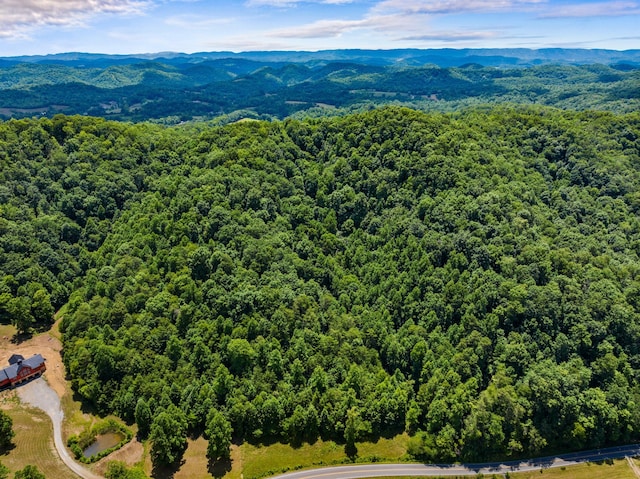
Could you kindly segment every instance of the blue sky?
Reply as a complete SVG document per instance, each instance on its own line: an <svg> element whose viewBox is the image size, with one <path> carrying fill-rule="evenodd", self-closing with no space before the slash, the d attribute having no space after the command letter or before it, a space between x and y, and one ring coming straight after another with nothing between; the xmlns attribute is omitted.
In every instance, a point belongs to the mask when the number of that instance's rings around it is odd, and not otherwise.
<svg viewBox="0 0 640 479"><path fill-rule="evenodd" d="M640 0L282 0L0 0L0 56L44 54L74 51L98 53L144 53L170 51L191 53L200 51L311 50L346 48L390 49L395 48L502 48L511 47L544 48L548 47L630 49L640 48Z"/></svg>

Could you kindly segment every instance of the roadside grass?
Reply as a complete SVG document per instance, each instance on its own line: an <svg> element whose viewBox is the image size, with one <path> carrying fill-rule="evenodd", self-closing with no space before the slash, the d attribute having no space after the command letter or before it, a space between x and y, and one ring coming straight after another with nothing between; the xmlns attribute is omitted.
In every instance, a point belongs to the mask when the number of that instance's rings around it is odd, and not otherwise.
<svg viewBox="0 0 640 479"><path fill-rule="evenodd" d="M345 453L344 445L329 441L318 440L312 444L304 443L298 447L277 443L259 446L246 443L239 446L232 446L231 460L224 463L214 464L211 472L206 457L207 440L200 438L196 440L189 440L180 468L173 475L173 479L208 479L213 478L236 479L257 479L288 471L334 464L348 464L353 462ZM382 438L374 442L365 442L357 443L358 453L354 462L397 462L405 455L408 437L405 433L389 439ZM148 460L145 469L147 473L151 473L151 464ZM155 479L165 479L160 473Z"/></svg>
<svg viewBox="0 0 640 479"><path fill-rule="evenodd" d="M14 398L8 398L2 405L4 410L13 419L13 428L16 434L12 441L15 447L0 456L0 461L13 472L23 468L29 464L34 465L49 478L64 479L77 479L77 476L64 465L57 454L53 442L53 430L50 418L43 412L34 408L27 408Z"/></svg>
<svg viewBox="0 0 640 479"><path fill-rule="evenodd" d="M532 478L559 479L638 479L625 459L612 461L604 461L597 463L587 463L567 467L553 468L548 468L533 472L514 473L509 476L513 479L534 479Z"/></svg>
<svg viewBox="0 0 640 479"><path fill-rule="evenodd" d="M213 478L234 479L259 479L289 471L339 464L347 464L351 462L344 452L344 445L329 441L318 441L313 444L304 444L296 448L289 445L277 443L266 446L258 446L247 443L232 448L231 463L222 465L211 473L207 469L206 453L207 441L201 438L190 442L181 467L175 474L174 479L209 479ZM625 460L617 460L608 462L593 463L557 468L547 468L529 472L477 476L486 479L494 478L529 479L543 478L556 479L638 479ZM374 443L357 443L358 455L354 462L399 462L405 454L408 436L404 434L390 439L381 439ZM401 478L388 477L384 479L413 479L405 476Z"/></svg>
<svg viewBox="0 0 640 479"><path fill-rule="evenodd" d="M506 478L513 479L537 479L541 478L546 479L637 479L635 475L625 460L616 460L611 463L588 463L572 466L556 468L550 468L528 472L501 474L489 474L474 476L445 476L449 479L467 479L476 477L486 479L502 479ZM396 477L374 478L377 479L425 479L424 476L404 476L400 477ZM432 479L436 479L437 476L432 476Z"/></svg>
<svg viewBox="0 0 640 479"><path fill-rule="evenodd" d="M312 444L303 444L299 447L276 443L272 445L259 447L246 443L239 447L242 458L242 472L244 479L255 479L283 472L315 466L319 466L335 464L347 464L352 462L345 452L344 445L329 441L319 440ZM357 443L357 455L354 462L397 462L405 455L408 437L405 433L389 439L381 438L375 442L365 442Z"/></svg>

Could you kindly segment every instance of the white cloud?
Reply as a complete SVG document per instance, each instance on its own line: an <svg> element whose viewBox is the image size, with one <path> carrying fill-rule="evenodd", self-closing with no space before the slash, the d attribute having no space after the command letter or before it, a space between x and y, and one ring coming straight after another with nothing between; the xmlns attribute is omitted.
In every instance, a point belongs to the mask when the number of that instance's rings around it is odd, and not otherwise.
<svg viewBox="0 0 640 479"><path fill-rule="evenodd" d="M228 24L234 22L233 18L204 17L193 14L184 14L170 17L165 20L165 24L182 28L205 28L216 25Z"/></svg>
<svg viewBox="0 0 640 479"><path fill-rule="evenodd" d="M627 1L614 1L610 2L582 3L575 4L563 5L550 8L545 12L537 16L540 18L555 18L578 17L591 17L614 16L636 15L640 14L640 3Z"/></svg>
<svg viewBox="0 0 640 479"><path fill-rule="evenodd" d="M431 1L421 0L383 0L373 7L372 11L377 13L432 14L484 13L523 11L537 12L537 18L586 17L635 15L640 14L640 3L636 1L617 0L597 2L579 1L575 3L559 2L552 2L548 0L435 0Z"/></svg>
<svg viewBox="0 0 640 479"><path fill-rule="evenodd" d="M265 6L282 7L290 7L295 6L299 4L306 3L315 3L336 5L353 3L354 0L247 0L245 5L251 7Z"/></svg>
<svg viewBox="0 0 640 479"><path fill-rule="evenodd" d="M100 14L138 14L151 5L150 0L1 0L0 5L0 37L7 38L27 36L28 32L34 28L45 26L74 26L81 25L90 17Z"/></svg>
<svg viewBox="0 0 640 479"><path fill-rule="evenodd" d="M290 49L290 45L288 43L274 42L267 42L261 39L258 39L254 41L249 40L245 37L233 37L225 39L224 41L209 42L206 46L207 50L224 51L228 50L236 52L251 51L280 50L286 50Z"/></svg>
<svg viewBox="0 0 640 479"><path fill-rule="evenodd" d="M425 15L375 15L355 20L320 20L309 24L274 30L268 33L269 37L292 38L323 38L336 37L348 32L361 29L368 29L380 32L390 32L392 33L419 30L423 27L426 20Z"/></svg>
<svg viewBox="0 0 640 479"><path fill-rule="evenodd" d="M342 33L366 26L367 20L321 20L310 24L275 30L269 33L269 37L290 38L318 38L335 37L341 35Z"/></svg>
<svg viewBox="0 0 640 479"><path fill-rule="evenodd" d="M485 40L498 37L497 32L485 31L435 31L426 34L402 37L402 38L397 39L401 41L431 41L452 42L456 42L478 40Z"/></svg>
<svg viewBox="0 0 640 479"><path fill-rule="evenodd" d="M373 11L380 12L399 12L417 14L450 14L472 12L484 12L511 11L516 8L522 8L537 4L544 4L548 0L435 0L431 1L419 0L383 0L374 7Z"/></svg>

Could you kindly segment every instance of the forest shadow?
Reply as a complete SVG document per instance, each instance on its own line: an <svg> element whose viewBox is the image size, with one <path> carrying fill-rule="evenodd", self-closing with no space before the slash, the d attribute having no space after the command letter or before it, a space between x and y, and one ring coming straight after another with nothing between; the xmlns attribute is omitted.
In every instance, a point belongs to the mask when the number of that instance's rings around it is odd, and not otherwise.
<svg viewBox="0 0 640 479"><path fill-rule="evenodd" d="M12 344L19 345L33 338L33 332L24 332L20 333L16 332L12 337L10 341Z"/></svg>
<svg viewBox="0 0 640 479"><path fill-rule="evenodd" d="M77 392L72 388L72 401L79 403L81 412L84 414L88 414L94 416L100 417L100 414L94 405L90 403L87 399L83 397ZM70 376L66 375L65 380L71 382Z"/></svg>
<svg viewBox="0 0 640 479"><path fill-rule="evenodd" d="M173 479L178 470L182 467L186 460L182 459L181 460L172 465L166 466L154 466L152 470L151 477L154 479Z"/></svg>
<svg viewBox="0 0 640 479"><path fill-rule="evenodd" d="M232 470L232 461L229 459L225 459L216 461L209 459L208 464L208 472L216 479L222 478L223 477Z"/></svg>
<svg viewBox="0 0 640 479"><path fill-rule="evenodd" d="M404 432L404 428L400 426L393 428L387 428L381 431L376 435L369 435L365 440L372 442L377 442L378 439L382 438L387 439L391 439L395 437Z"/></svg>
<svg viewBox="0 0 640 479"><path fill-rule="evenodd" d="M258 438L252 437L246 439L246 442L254 446L268 447L281 442L281 439L276 436L262 436ZM242 438L234 438L234 444L242 444Z"/></svg>
<svg viewBox="0 0 640 479"><path fill-rule="evenodd" d="M11 344L19 345L26 341L30 340L35 336L33 335L44 333L50 331L55 323L38 323L33 326L27 331L19 332L14 333L10 340ZM5 322L0 322L0 324L7 325L13 324L9 321Z"/></svg>
<svg viewBox="0 0 640 479"><path fill-rule="evenodd" d="M5 456L9 454L10 452L16 448L16 446L12 441L10 444L4 447L0 448L0 456Z"/></svg>
<svg viewBox="0 0 640 479"><path fill-rule="evenodd" d="M319 435L305 435L301 437L292 439L288 442L285 442L280 436L262 436L258 438L253 437L244 439L245 441L254 446L263 447L267 447L276 444L282 444L282 443L290 445L294 449L298 449L304 444L314 445L319 439L326 440L328 439ZM234 442L239 444L242 442L242 438L234 438Z"/></svg>

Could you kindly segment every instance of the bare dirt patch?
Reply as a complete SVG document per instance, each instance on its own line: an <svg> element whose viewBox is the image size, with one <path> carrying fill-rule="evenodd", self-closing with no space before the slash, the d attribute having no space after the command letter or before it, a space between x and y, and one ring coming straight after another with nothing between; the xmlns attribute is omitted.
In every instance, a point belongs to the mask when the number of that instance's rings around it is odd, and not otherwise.
<svg viewBox="0 0 640 479"><path fill-rule="evenodd" d="M19 338L15 336L15 328L11 326L3 326L0 330L0 367L4 367L8 366L8 359L13 354L21 354L26 358L39 353L45 358L46 362L47 370L44 375L51 388L61 397L67 392L67 387L65 379L65 372L61 357L62 346L58 338L54 336L58 332L57 324L52 327L52 332L37 335L27 339Z"/></svg>
<svg viewBox="0 0 640 479"><path fill-rule="evenodd" d="M120 461L126 463L124 464L133 465L142 461L144 457L144 446L134 437L130 442L115 452L97 462L93 467L93 471L103 476L106 471L110 461Z"/></svg>

